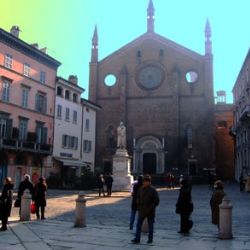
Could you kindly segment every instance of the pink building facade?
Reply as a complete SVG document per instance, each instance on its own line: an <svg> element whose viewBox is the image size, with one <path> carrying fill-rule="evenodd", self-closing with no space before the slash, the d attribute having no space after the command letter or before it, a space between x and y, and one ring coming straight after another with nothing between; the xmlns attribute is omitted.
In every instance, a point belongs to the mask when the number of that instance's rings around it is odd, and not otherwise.
<svg viewBox="0 0 250 250"><path fill-rule="evenodd" d="M51 167L51 160L54 131L55 84L57 72L60 62L49 56L45 53L44 49L40 50L36 44L30 45L19 39L19 31L18 27L13 27L10 33L0 29L0 187L5 176L11 176L17 187L23 174L27 173L31 175L34 182L42 175L48 177Z"/></svg>

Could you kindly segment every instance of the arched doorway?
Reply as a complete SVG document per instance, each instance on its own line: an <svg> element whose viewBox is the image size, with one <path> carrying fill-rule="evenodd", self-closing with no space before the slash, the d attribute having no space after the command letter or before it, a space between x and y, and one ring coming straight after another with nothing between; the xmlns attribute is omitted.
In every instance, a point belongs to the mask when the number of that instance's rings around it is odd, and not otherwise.
<svg viewBox="0 0 250 250"><path fill-rule="evenodd" d="M153 136L144 136L139 139L135 141L134 149L133 162L133 172L139 174L160 174L164 173L165 157L164 147L163 144L157 137Z"/></svg>
<svg viewBox="0 0 250 250"><path fill-rule="evenodd" d="M156 174L156 168L157 158L155 153L144 153L143 156L143 174Z"/></svg>

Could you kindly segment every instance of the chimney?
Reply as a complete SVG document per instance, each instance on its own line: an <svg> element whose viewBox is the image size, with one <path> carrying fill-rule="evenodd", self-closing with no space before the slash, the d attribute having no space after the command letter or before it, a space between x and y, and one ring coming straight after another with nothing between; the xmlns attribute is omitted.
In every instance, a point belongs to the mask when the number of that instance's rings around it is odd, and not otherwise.
<svg viewBox="0 0 250 250"><path fill-rule="evenodd" d="M14 25L14 27L13 25L10 31L11 34L16 37L19 38L19 34L20 30L18 26Z"/></svg>
<svg viewBox="0 0 250 250"><path fill-rule="evenodd" d="M46 54L47 51L47 47L43 47L45 48L41 48L40 51Z"/></svg>
<svg viewBox="0 0 250 250"><path fill-rule="evenodd" d="M70 75L68 79L68 81L75 85L79 84L78 83L78 79L76 75Z"/></svg>
<svg viewBox="0 0 250 250"><path fill-rule="evenodd" d="M39 48L38 43L29 44L31 45L31 46L37 49Z"/></svg>

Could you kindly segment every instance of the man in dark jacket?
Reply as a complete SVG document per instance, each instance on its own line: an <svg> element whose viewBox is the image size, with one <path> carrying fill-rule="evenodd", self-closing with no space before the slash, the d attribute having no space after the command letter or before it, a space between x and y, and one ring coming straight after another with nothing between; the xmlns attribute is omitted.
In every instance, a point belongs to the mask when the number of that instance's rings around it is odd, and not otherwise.
<svg viewBox="0 0 250 250"><path fill-rule="evenodd" d="M12 181L10 177L6 177L5 179L5 183L3 188L2 193L0 197L0 218L2 222L2 226L0 229L0 231L6 231L7 229L8 218L10 215L12 206L13 194L13 186Z"/></svg>
<svg viewBox="0 0 250 250"><path fill-rule="evenodd" d="M147 243L152 243L153 239L153 230L155 214L155 209L157 205L158 207L159 201L159 197L157 192L155 188L151 186L151 176L147 175L143 177L143 184L139 191L138 190L137 201L138 217L135 237L132 241L132 243L137 244L141 243L140 242L141 233L141 229L144 219L147 218L149 228L149 232L148 239Z"/></svg>
<svg viewBox="0 0 250 250"><path fill-rule="evenodd" d="M106 179L107 191L107 196L111 196L112 192L113 177L112 177L110 173L109 173Z"/></svg>

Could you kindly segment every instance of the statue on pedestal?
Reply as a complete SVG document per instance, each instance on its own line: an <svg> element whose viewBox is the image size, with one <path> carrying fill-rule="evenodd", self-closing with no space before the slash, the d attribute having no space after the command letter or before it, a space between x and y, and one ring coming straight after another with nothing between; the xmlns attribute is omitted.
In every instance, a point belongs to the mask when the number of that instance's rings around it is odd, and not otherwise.
<svg viewBox="0 0 250 250"><path fill-rule="evenodd" d="M124 122L120 122L120 124L117 129L117 148L122 149L126 149L126 128L123 123Z"/></svg>

